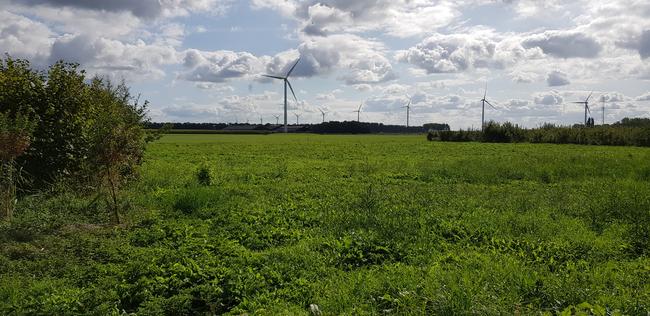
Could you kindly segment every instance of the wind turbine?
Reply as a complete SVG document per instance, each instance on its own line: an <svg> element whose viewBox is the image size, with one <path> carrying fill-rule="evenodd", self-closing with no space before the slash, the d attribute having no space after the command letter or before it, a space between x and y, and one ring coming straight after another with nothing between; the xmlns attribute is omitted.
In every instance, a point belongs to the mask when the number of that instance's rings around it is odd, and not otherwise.
<svg viewBox="0 0 650 316"><path fill-rule="evenodd" d="M411 97L407 95L407 96L409 100L407 105L402 107L407 109L407 117L406 125L407 129L409 126L410 112L412 99Z"/></svg>
<svg viewBox="0 0 650 316"><path fill-rule="evenodd" d="M262 76L275 79L283 80L284 84L284 132L288 134L287 111L287 105L288 107L287 98L287 86L289 87L294 98L298 102L294 91L288 79L300 60L299 57L294 64L287 73L284 77L279 76L267 75Z"/></svg>
<svg viewBox="0 0 650 316"><path fill-rule="evenodd" d="M295 113L294 114L296 117L296 125L299 125L299 118L301 115L302 114Z"/></svg>
<svg viewBox="0 0 650 316"><path fill-rule="evenodd" d="M483 131L485 126L484 122L485 116L485 105L486 103L496 110L496 108L486 99L487 93L487 83L486 81L484 97L480 100L482 103L482 117L481 119L482 123L481 127L482 125L481 131Z"/></svg>
<svg viewBox="0 0 650 316"><path fill-rule="evenodd" d="M358 110L352 112L356 112L358 115L358 120L356 121L360 122L360 115L363 104L362 102L359 106Z"/></svg>
<svg viewBox="0 0 650 316"><path fill-rule="evenodd" d="M279 119L280 115L274 115L274 116L276 119L276 125L279 125Z"/></svg>
<svg viewBox="0 0 650 316"><path fill-rule="evenodd" d="M322 121L324 124L326 112L324 112L320 107L319 110L322 114Z"/></svg>
<svg viewBox="0 0 650 316"><path fill-rule="evenodd" d="M591 97L593 93L592 91L587 98L583 101L572 102L572 103L577 104L584 104L585 108L584 123L585 126L587 126L588 120L587 122L588 115L588 111L590 115L589 102L589 100Z"/></svg>
<svg viewBox="0 0 650 316"><path fill-rule="evenodd" d="M260 114L260 125L263 125L263 118Z"/></svg>

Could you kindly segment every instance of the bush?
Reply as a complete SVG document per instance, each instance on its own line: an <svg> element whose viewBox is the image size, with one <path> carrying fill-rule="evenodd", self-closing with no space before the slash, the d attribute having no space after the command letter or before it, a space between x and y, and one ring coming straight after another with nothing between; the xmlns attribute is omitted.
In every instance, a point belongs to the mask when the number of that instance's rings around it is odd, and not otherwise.
<svg viewBox="0 0 650 316"><path fill-rule="evenodd" d="M154 139L146 136L143 126L146 121L146 102L140 104L138 98L134 98L124 84L114 85L109 81L97 78L87 81L83 70L78 70L78 65L60 61L50 67L47 72L40 72L32 69L28 61L12 59L8 55L0 64L0 115L15 119L20 114L26 117L26 121L35 122L30 146L16 161L17 168L23 168L32 181L29 189L42 190L50 188L52 184L60 181L68 183L78 188L98 189L110 197L106 198L118 222L118 187L134 174L137 167L141 162L146 141Z"/></svg>

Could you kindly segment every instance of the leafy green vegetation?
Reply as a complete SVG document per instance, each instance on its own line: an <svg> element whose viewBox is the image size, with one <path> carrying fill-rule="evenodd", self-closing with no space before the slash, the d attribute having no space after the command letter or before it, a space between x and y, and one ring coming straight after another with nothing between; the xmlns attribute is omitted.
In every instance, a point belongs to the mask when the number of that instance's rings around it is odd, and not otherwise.
<svg viewBox="0 0 650 316"><path fill-rule="evenodd" d="M107 80L95 78L89 80L76 64L57 62L44 71L33 69L28 61L7 56L0 61L0 115L17 120L22 117L33 123L28 134L29 145L24 154L15 161L24 170L32 182L29 189L41 191L50 189L53 183L62 181L80 186L94 186L108 178L116 180L115 172L129 173L124 169L134 169L142 158L145 139L144 125L147 101L142 104L132 95L124 84L114 85Z"/></svg>
<svg viewBox="0 0 650 316"><path fill-rule="evenodd" d="M126 181L135 177L144 154L145 144L156 138L156 133L146 133L143 126L146 120L146 101L141 105L139 99L132 96L125 84L113 85L110 81L99 78L87 79L84 71L78 69L78 65L60 61L51 66L46 72L33 69L28 61L6 57L0 61L0 219L10 219L17 195L38 192L47 192L64 185L74 189L97 193L95 200L102 198L108 205L114 221L120 223L119 209L123 208L119 190ZM163 132L169 128L160 128Z"/></svg>
<svg viewBox="0 0 650 316"><path fill-rule="evenodd" d="M612 125L583 127L579 126L569 127L546 124L538 128L526 129L511 123L499 123L491 121L486 124L484 130L434 131L428 133L427 139L431 141L436 140L444 141L461 142L477 141L495 143L516 143L520 142L541 143L566 144L599 145L630 146L639 146L650 147L650 128L647 124L648 119L632 119L626 118Z"/></svg>
<svg viewBox="0 0 650 316"><path fill-rule="evenodd" d="M504 144L427 142L420 136L224 135L167 135L147 149L139 180L128 184L124 192L125 223L111 226L106 204L93 202L93 198L62 189L58 194L29 196L19 201L13 221L0 223L0 314L95 315L134 313L139 315L232 314L311 314L315 309L326 315L403 314L616 314L647 315L650 309L650 148L532 144Z"/></svg>

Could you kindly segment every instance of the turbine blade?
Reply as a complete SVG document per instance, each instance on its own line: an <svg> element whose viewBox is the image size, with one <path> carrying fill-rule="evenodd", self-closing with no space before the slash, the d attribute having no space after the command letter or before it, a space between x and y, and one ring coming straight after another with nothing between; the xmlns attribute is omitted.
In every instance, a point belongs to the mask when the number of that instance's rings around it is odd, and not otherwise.
<svg viewBox="0 0 650 316"><path fill-rule="evenodd" d="M577 104L585 104L585 102L572 102L570 103Z"/></svg>
<svg viewBox="0 0 650 316"><path fill-rule="evenodd" d="M277 76L267 75L263 75L261 76L275 79L279 79L284 80L285 78Z"/></svg>
<svg viewBox="0 0 650 316"><path fill-rule="evenodd" d="M585 101L585 103L586 101L587 103L593 94L593 90L589 95Z"/></svg>
<svg viewBox="0 0 650 316"><path fill-rule="evenodd" d="M494 109L497 110L497 108L490 103L490 102L486 100L484 101Z"/></svg>
<svg viewBox="0 0 650 316"><path fill-rule="evenodd" d="M288 78L291 74L299 62L300 60L300 58L298 58L296 62L294 64L289 71L286 76Z"/></svg>
<svg viewBox="0 0 650 316"><path fill-rule="evenodd" d="M291 84L288 79L285 79L289 87L294 98L297 103L298 103L298 101L294 91Z"/></svg>

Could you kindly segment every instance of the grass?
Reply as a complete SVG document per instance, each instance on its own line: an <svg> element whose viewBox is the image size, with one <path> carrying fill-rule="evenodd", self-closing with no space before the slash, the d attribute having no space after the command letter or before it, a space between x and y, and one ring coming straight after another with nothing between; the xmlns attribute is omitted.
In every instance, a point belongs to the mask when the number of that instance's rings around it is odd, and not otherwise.
<svg viewBox="0 0 650 316"><path fill-rule="evenodd" d="M36 196L19 202L14 223L0 223L0 314L108 314L135 313L143 315L220 314L309 314L312 303L325 315L424 314L507 314L572 313L648 315L650 304L650 180L647 173L650 149L640 148L563 145L450 143L427 142L424 136L218 135L169 135L149 147L141 178L126 190L128 224L115 227L101 224L108 221L103 205L67 192L54 197ZM198 172L211 181L199 183Z"/></svg>

